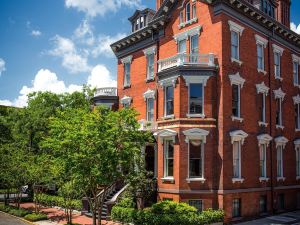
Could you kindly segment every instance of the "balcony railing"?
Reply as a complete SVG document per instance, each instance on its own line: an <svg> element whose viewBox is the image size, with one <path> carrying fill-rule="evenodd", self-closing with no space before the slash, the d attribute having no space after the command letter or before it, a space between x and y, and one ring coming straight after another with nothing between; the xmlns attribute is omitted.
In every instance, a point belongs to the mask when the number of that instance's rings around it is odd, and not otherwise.
<svg viewBox="0 0 300 225"><path fill-rule="evenodd" d="M94 95L95 97L100 96L117 96L117 88L113 87L107 87L103 88L100 88L96 89L96 91Z"/></svg>
<svg viewBox="0 0 300 225"><path fill-rule="evenodd" d="M152 131L157 129L157 124L154 122L152 121L148 121L143 119L138 121L140 125L140 126L139 130L146 131Z"/></svg>
<svg viewBox="0 0 300 225"><path fill-rule="evenodd" d="M158 61L158 72L174 67L188 65L194 65L201 66L214 67L215 65L215 56L212 52L208 54L178 54L175 56L169 58L163 59Z"/></svg>

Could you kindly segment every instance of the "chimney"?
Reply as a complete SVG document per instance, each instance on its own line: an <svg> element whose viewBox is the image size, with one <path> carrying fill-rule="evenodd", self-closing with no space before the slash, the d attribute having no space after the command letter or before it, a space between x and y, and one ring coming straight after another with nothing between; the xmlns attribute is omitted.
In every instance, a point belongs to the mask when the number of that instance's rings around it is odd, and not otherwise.
<svg viewBox="0 0 300 225"><path fill-rule="evenodd" d="M164 0L156 0L156 11L158 11L158 9L159 9L161 5Z"/></svg>
<svg viewBox="0 0 300 225"><path fill-rule="evenodd" d="M277 20L284 25L289 28L290 28L290 11L291 1L289 0L277 0L278 6L276 10Z"/></svg>

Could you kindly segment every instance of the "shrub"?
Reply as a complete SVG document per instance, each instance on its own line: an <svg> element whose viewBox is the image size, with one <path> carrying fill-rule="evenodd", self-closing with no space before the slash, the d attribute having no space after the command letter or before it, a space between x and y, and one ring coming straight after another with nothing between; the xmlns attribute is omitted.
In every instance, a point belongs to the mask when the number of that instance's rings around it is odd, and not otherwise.
<svg viewBox="0 0 300 225"><path fill-rule="evenodd" d="M135 208L135 203L132 198L128 197L126 197L122 199L121 200L118 204L117 202L117 206L123 207L126 208Z"/></svg>
<svg viewBox="0 0 300 225"><path fill-rule="evenodd" d="M31 213L30 211L23 209L12 209L8 211L8 213L18 217L23 217Z"/></svg>
<svg viewBox="0 0 300 225"><path fill-rule="evenodd" d="M43 220L47 220L47 218L48 220L47 215L40 213L31 213L33 214L29 214L24 217L24 219L28 220L32 222Z"/></svg>
<svg viewBox="0 0 300 225"><path fill-rule="evenodd" d="M15 207L7 205L7 206L3 204L0 204L0 211L6 212L7 214L10 210L15 209L17 209Z"/></svg>
<svg viewBox="0 0 300 225"><path fill-rule="evenodd" d="M170 201L165 201L154 204L151 208L147 208L143 210L137 210L132 207L121 207L124 205L131 206L128 200L123 201L125 202L121 202L112 208L112 219L118 221L125 223L133 223L139 225L206 225L212 223L218 222L222 222L224 218L224 212L221 210L214 210L210 209L206 210L201 213L197 212L196 208L192 207L185 203L178 203Z"/></svg>

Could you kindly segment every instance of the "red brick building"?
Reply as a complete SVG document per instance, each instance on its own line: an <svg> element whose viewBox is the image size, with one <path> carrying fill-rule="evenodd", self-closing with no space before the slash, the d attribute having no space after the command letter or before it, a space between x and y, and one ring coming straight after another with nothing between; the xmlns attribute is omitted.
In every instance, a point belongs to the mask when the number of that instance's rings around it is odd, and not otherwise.
<svg viewBox="0 0 300 225"><path fill-rule="evenodd" d="M300 208L300 99L299 90L300 36L290 30L290 0L157 0L156 11L149 9L138 11L129 19L132 24L132 34L111 45L118 59L118 95L121 107L134 107L140 114L141 129L152 130L157 142L145 147L147 168L154 171L157 177L159 200L171 199L175 201L187 202L201 210L205 208L224 208L227 220L236 220Z"/></svg>

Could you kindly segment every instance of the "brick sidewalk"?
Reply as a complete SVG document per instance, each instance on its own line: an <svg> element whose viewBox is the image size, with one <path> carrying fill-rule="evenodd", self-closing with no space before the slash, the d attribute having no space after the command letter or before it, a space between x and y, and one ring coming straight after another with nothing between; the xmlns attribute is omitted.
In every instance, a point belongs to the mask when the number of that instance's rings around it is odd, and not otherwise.
<svg viewBox="0 0 300 225"><path fill-rule="evenodd" d="M48 215L48 218L52 221L54 221L60 224L65 224L66 222L64 215L64 211L56 208L52 208L42 207L40 211ZM73 223L78 223L84 225L92 225L92 218L76 213L74 213L73 216ZM34 211L34 203L22 203L20 208L29 209L33 211ZM120 225L120 224L109 221L101 220L103 221L101 221L103 225Z"/></svg>

